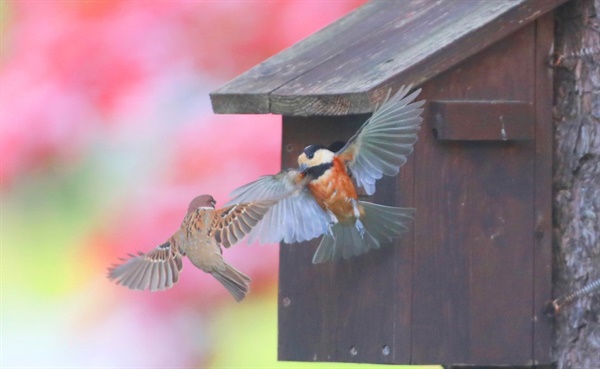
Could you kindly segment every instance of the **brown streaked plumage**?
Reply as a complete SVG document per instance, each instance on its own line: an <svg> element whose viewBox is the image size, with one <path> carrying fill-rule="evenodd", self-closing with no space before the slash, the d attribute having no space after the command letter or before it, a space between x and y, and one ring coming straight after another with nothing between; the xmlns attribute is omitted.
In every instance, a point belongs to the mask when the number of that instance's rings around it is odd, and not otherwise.
<svg viewBox="0 0 600 369"><path fill-rule="evenodd" d="M215 210L215 200L209 195L201 195L192 200L180 228L165 242L146 254L131 255L130 259L121 264L109 268L109 279L131 289L156 291L171 288L178 280L183 266L182 259L185 255L197 267L203 271L210 274L223 284L237 301L241 301L249 291L251 279L224 261L221 246L230 247L242 239L263 217L275 200L258 201L235 205Z"/></svg>

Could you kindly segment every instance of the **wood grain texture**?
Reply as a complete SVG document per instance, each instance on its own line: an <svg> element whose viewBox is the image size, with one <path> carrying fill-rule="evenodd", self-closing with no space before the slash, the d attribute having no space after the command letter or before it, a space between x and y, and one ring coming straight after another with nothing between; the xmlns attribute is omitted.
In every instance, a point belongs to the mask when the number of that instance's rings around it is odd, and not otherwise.
<svg viewBox="0 0 600 369"><path fill-rule="evenodd" d="M311 69L323 61L333 57L343 49L350 47L363 36L394 20L397 14L389 11L378 2L364 4L359 10L351 13L321 30L257 65L210 94L215 113L228 114L260 113L271 113L269 93ZM427 11L434 4L421 4L423 11ZM332 42L339 35L346 35L343 39Z"/></svg>
<svg viewBox="0 0 600 369"><path fill-rule="evenodd" d="M460 142L436 140L431 130L423 129L415 152L416 208L414 262L412 363L419 364L527 365L532 363L533 259L535 145L533 141L493 142ZM532 23L511 36L427 83L422 94L428 100L515 100L532 104L535 96L534 63L535 27ZM431 109L425 109L425 121L433 128Z"/></svg>
<svg viewBox="0 0 600 369"><path fill-rule="evenodd" d="M545 316L544 307L552 293L552 264L552 164L553 142L552 108L553 100L553 72L546 64L546 60L553 50L554 42L554 15L552 11L535 22L536 33L535 60L535 137L535 219L534 276L533 297L534 301L533 334L533 363L552 363L551 348L554 340L553 325Z"/></svg>
<svg viewBox="0 0 600 369"><path fill-rule="evenodd" d="M554 155L554 234L556 261L556 278L555 293L556 297L569 293L600 277L600 57L600 53L585 56L566 58L555 70ZM600 368L600 294L580 297L562 309L556 319L556 345L554 353L559 368ZM574 0L557 11L556 52L569 56L584 48L597 48L600 44L599 22L600 2L591 0Z"/></svg>
<svg viewBox="0 0 600 369"><path fill-rule="evenodd" d="M436 138L432 129L435 124L429 105L425 105L424 122L413 154L396 179L387 178L379 182L374 202L417 207L415 227L396 244L346 261L314 266L310 261L318 242L281 246L279 312L279 360L423 364L520 365L547 364L552 333L550 323L538 319L539 304L550 299L549 236L546 232L551 216L549 203L550 149L549 103L544 70L539 70L544 48L549 46L551 30L549 17L533 23L427 83L421 96L429 101L519 101L522 106L535 107L533 121L537 140L497 142L442 141ZM309 143L329 144L333 140L349 138L367 115L336 117L284 117L283 142L283 166L294 166L297 155Z"/></svg>
<svg viewBox="0 0 600 369"><path fill-rule="evenodd" d="M383 245L381 249L372 251L359 257L326 264L312 265L311 260L319 240L300 244L282 244L280 254L279 311L278 360L389 363L410 361L410 330L397 324L397 319L408 323L410 304L410 278L395 279L399 253L410 255L410 238L403 237L393 245ZM349 138L367 117L363 115L339 118L329 117L308 118L284 117L283 134L283 167L295 166L297 156L306 145L319 143L327 145L334 141ZM396 179L389 177L377 183L377 193L370 201L389 204L395 203L396 193Z"/></svg>
<svg viewBox="0 0 600 369"><path fill-rule="evenodd" d="M420 85L546 13L567 0L511 0L499 1L477 0L413 0L409 1L374 1L358 9L347 16L260 64L210 94L215 113L273 113L293 116L357 114L371 112L375 102L380 100L390 88L396 89L403 84Z"/></svg>
<svg viewBox="0 0 600 369"><path fill-rule="evenodd" d="M454 101L431 101L429 105L437 139L451 141L495 141L532 140L534 136L534 111L533 104L524 102L512 101Z"/></svg>
<svg viewBox="0 0 600 369"><path fill-rule="evenodd" d="M522 365L546 364L551 362L552 322L541 318L542 305L551 298L551 167L552 140L550 123L552 73L543 65L553 41L553 18L541 15L563 1L522 0L495 2L482 0L424 1L403 2L419 9L400 16L377 1L332 26L328 37L340 37L340 45L316 38L282 54L292 66L297 57L299 69L287 68L276 82L278 71L265 77L277 64L278 56L253 72L255 82L242 76L230 90L222 90L211 97L229 112L286 112L283 129L283 166L295 166L297 154L308 144L325 144L350 137L367 116L351 114L367 111L390 90L408 82L423 84L422 98L436 102L425 105L423 128L414 152L398 177L380 180L374 202L417 208L414 228L395 244L346 261L316 266L310 262L319 240L280 247L279 360L419 364ZM594 124L565 122L563 137L576 132L579 136L564 141L565 158L558 160L561 190L554 200L569 209L559 213L568 226L554 230L573 248L576 229L595 240L596 225L589 226L593 213L580 213L574 204L582 199L592 202L592 212L597 208L592 195L600 193L589 181L598 179ZM562 317L564 324L585 323L594 317ZM585 227L576 228L571 217L585 217ZM581 261L584 254L568 255L565 262ZM242 90L254 85L264 88L259 94ZM583 103L595 110L592 92ZM472 16L491 17L474 26ZM589 273L575 279L577 285L589 279ZM459 19L449 23L447 18L450 13ZM466 24L474 27L461 34ZM507 126L499 117L510 118ZM573 338L573 329L563 336ZM307 117L316 114L342 115ZM233 111L243 105L247 111ZM472 104L476 100L490 105ZM592 327L585 333L594 336Z"/></svg>

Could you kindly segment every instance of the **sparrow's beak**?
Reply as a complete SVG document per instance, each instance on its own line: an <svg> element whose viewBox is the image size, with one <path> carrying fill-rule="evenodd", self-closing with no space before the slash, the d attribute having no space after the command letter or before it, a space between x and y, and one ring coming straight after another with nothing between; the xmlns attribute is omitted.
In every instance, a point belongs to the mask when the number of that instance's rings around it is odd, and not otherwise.
<svg viewBox="0 0 600 369"><path fill-rule="evenodd" d="M299 169L301 173L302 173L308 169L308 165L305 163L303 163L299 165Z"/></svg>

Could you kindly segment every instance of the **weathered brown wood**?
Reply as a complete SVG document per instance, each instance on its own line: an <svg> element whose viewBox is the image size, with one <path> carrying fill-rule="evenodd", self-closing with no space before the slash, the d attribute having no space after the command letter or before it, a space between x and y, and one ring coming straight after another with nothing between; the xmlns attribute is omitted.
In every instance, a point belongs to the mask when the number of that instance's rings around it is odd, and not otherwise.
<svg viewBox="0 0 600 369"><path fill-rule="evenodd" d="M394 333L395 331L395 347L392 347L393 363L412 363L413 339L413 307L412 301L413 289L415 234L414 221L408 232L403 235L399 246L395 251L396 265L394 282L396 291ZM407 162L401 169L397 177L396 202L391 202L386 198L381 198L380 203L415 208L415 190L416 184L415 180L416 160L415 155L410 155ZM417 141L416 146L423 144ZM416 212L421 211L416 208Z"/></svg>
<svg viewBox="0 0 600 369"><path fill-rule="evenodd" d="M551 349L554 337L552 322L546 319L543 309L548 299L552 294L552 281L550 277L552 273L552 159L553 127L552 123L553 74L551 69L546 66L546 59L552 52L554 41L554 16L552 12L536 20L535 73L535 140L535 222L534 273L534 286L533 351L534 363L547 363L552 362Z"/></svg>
<svg viewBox="0 0 600 369"><path fill-rule="evenodd" d="M214 112L218 114L271 113L269 94L273 91L321 63L325 60L334 57L342 50L350 47L359 42L363 36L383 27L397 20L398 12L390 11L389 7L376 2L366 4L360 8L296 44L261 63L210 94ZM424 12L431 10L435 4L429 1L414 5L415 11ZM332 40L339 35L345 36L333 43Z"/></svg>
<svg viewBox="0 0 600 369"><path fill-rule="evenodd" d="M271 95L271 111L287 115L306 114L341 114L371 112L373 104L363 103L372 100L371 95L378 88L384 89L397 88L402 84L420 84L518 29L520 25L552 9L563 0L504 1L474 0L441 1L431 12L414 14L412 21L401 28L386 27L363 38L362 42L324 62L274 91ZM337 98L341 104L335 106L318 103L321 98L329 99ZM396 84L390 87L389 80L392 75ZM307 112L306 105L318 108ZM345 111L340 111L339 106L348 107ZM398 2L398 6L406 3Z"/></svg>
<svg viewBox="0 0 600 369"><path fill-rule="evenodd" d="M535 165L534 160L548 150L548 140L512 142L444 142L436 139L432 131L424 128L412 162L407 163L396 182L387 180L377 192L378 202L393 203L395 187L401 205L415 204L418 210L413 241L410 234L401 240L403 247L392 247L336 264L313 266L310 261L318 241L303 245L283 245L281 251L279 327L279 360L351 361L379 363L460 363L529 365L547 358L543 351L532 357L551 337L547 324L536 322L539 301L551 298L547 287L549 275L543 264L548 251L543 249L544 238L534 239L550 215L544 197L545 164ZM535 46L536 26L532 23L519 32L428 83L422 97L431 100L512 100L531 105L542 83L534 70L542 54ZM324 143L349 137L365 117L284 118L284 166L294 166L298 152L309 143ZM536 133L548 134L549 127L543 125L541 107L536 105ZM434 121L426 108L425 123L433 127ZM396 285L380 283L395 274ZM534 277L546 280L534 283Z"/></svg>
<svg viewBox="0 0 600 369"><path fill-rule="evenodd" d="M498 142L450 142L437 140L431 130L423 129L415 152L416 170L415 202L417 209L415 227L414 270L412 332L413 364L430 364L527 365L532 363L533 289L534 167L535 146L533 141ZM535 95L534 51L535 27L531 24L511 36L427 83L422 94L428 100L513 100L533 103ZM425 109L425 122L432 124L431 110Z"/></svg>
<svg viewBox="0 0 600 369"><path fill-rule="evenodd" d="M555 292L556 297L571 292L600 277L600 101L600 43L599 26L600 2L591 0L576 0L557 10L556 52L564 56L556 68L554 121L555 125L554 166L554 226L556 259ZM600 338L600 295L581 296L563 308L556 319L556 345L554 355L560 368L600 368L599 342ZM596 52L578 56L580 51L587 48Z"/></svg>
<svg viewBox="0 0 600 369"><path fill-rule="evenodd" d="M497 141L530 140L534 139L534 109L532 103L509 101L431 101L429 105L431 110L431 116L436 133L436 137L440 140L457 141Z"/></svg>
<svg viewBox="0 0 600 369"><path fill-rule="evenodd" d="M410 330L398 325L396 320L409 321L408 315L410 307L410 278L395 281L397 257L399 251L410 254L405 248L405 239L401 238L398 245L388 245L356 258L323 265L312 265L311 260L319 240L302 244L282 245L280 255L279 326L279 360L393 363L399 361L408 362L410 351ZM283 166L295 166L297 156L306 145L313 143L327 144L340 139L348 139L368 116L302 118L284 117L283 134ZM377 183L377 192L372 201L383 203L393 203L396 196L396 179L388 178ZM397 306L397 301L402 301L402 306Z"/></svg>
<svg viewBox="0 0 600 369"><path fill-rule="evenodd" d="M430 102L425 106L423 127L415 151L397 178L385 178L379 182L374 202L418 208L413 230L395 244L347 261L315 266L310 262L319 240L297 245L280 246L279 360L466 365L488 366L549 364L553 323L540 316L544 303L551 298L551 171L552 135L550 126L552 74L544 65L553 41L553 17L546 13L566 0L414 0L393 2L375 1L261 64L210 95L217 113L283 113L283 166L296 166L296 156L310 143L325 143L350 137L367 116L354 114L369 112L390 91L410 82L425 87L421 96ZM558 161L556 203L563 206L556 231L565 249L577 249L575 242L586 242L585 253L596 253L600 222L589 225L600 208L600 187L589 182L600 183L600 150L596 150L596 115L581 119L574 111L595 112L599 77L578 87L581 94L566 93L564 106L580 97L583 105L566 113L556 136L566 141L556 149L565 156ZM587 305L574 311L580 315L559 317L559 323L569 324L563 345L569 350L560 357L567 366L570 343L579 340L578 329L594 339L595 330L575 325L598 321L583 315L590 310ZM584 255L564 252L569 273L582 271L570 266L586 261ZM565 67L566 87L577 85L570 78L583 70L577 62ZM589 272L561 278L579 286L589 280ZM594 203L584 208L583 200Z"/></svg>
<svg viewBox="0 0 600 369"><path fill-rule="evenodd" d="M211 94L213 109L216 113L272 113L288 115L339 115L371 112L375 101L390 88L396 88L403 84L421 84L537 18L567 0L515 0L499 1L477 0L414 0L397 2L375 1L358 9L346 17L250 70Z"/></svg>

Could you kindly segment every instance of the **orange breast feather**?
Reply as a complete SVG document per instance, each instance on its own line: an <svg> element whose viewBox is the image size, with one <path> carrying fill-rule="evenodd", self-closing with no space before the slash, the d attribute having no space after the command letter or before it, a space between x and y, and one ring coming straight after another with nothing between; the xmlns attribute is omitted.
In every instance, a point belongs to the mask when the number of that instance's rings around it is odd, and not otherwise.
<svg viewBox="0 0 600 369"><path fill-rule="evenodd" d="M333 162L333 167L318 178L310 182L308 186L315 199L324 210L329 210L336 215L339 221L348 221L355 218L351 201L353 199L357 200L357 193L353 183L346 170L344 165L340 159L336 157Z"/></svg>

